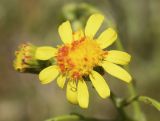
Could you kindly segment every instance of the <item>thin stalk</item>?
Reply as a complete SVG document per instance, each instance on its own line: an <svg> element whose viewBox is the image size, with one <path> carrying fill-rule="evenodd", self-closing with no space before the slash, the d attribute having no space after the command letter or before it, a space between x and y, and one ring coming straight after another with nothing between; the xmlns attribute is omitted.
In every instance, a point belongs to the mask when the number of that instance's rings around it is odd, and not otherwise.
<svg viewBox="0 0 160 121"><path fill-rule="evenodd" d="M123 108L120 107L117 101L117 97L111 92L110 98L112 101L118 112L118 116L117 121L126 121L127 119L127 117Z"/></svg>
<svg viewBox="0 0 160 121"><path fill-rule="evenodd" d="M131 104L133 107L133 116L136 121L146 121L146 120L142 111L140 107L139 102L134 102ZM137 96L137 92L135 88L134 81L132 81L128 86L128 92L131 97L133 97ZM123 51L125 50L119 38L118 38L116 42L117 49ZM129 73L130 71L130 70L129 66L125 66L126 69Z"/></svg>

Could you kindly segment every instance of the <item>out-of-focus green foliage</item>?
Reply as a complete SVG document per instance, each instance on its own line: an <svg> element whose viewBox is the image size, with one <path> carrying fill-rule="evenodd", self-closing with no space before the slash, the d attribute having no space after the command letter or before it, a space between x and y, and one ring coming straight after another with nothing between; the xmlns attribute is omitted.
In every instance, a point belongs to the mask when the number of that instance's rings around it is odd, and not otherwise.
<svg viewBox="0 0 160 121"><path fill-rule="evenodd" d="M38 78L32 75L22 75L14 71L12 64L14 57L14 52L19 44L28 41L38 45L55 45L60 44L60 39L58 35L57 29L59 25L64 19L65 6L69 4L76 4L77 6L85 2L101 11L106 15L108 20L106 23L110 21L112 24L116 23L118 30L120 40L121 39L124 46L127 51L132 54L131 72L135 78L137 87L139 94L155 98L156 100L160 100L159 89L160 81L159 83L160 77L159 75L160 71L159 65L160 59L160 18L159 14L160 8L160 0L75 0L9 0L0 0L0 56L0 64L1 62L0 71L0 120L5 121L40 121L50 117L68 113L69 112L77 112L90 117L94 115L95 117L111 119L115 117L117 113L109 99L103 101L97 97L91 86L90 89L93 93L90 98L91 101L90 108L86 110L82 110L77 107L71 105L67 103L63 92L54 84L44 86L39 84ZM110 84L112 90L119 96L127 96L126 86L117 80L110 77L109 86ZM142 104L142 109L147 115L147 119L150 121L159 121L159 112L152 108ZM127 107L128 113L131 107ZM84 14L81 10L79 14Z"/></svg>

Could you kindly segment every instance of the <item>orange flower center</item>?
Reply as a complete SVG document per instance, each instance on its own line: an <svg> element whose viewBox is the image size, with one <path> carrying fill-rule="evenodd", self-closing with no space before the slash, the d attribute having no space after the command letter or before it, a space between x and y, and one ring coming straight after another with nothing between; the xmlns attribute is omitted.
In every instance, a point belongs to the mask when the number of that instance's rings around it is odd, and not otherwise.
<svg viewBox="0 0 160 121"><path fill-rule="evenodd" d="M93 70L93 66L94 67L100 63L103 59L106 53L106 51L103 51L97 43L96 41L88 38L83 38L80 40L74 41L70 44L66 44L59 47L58 52L56 59L57 63L60 68L60 69L63 74L67 74L70 79L78 79L83 78L81 77L87 75Z"/></svg>

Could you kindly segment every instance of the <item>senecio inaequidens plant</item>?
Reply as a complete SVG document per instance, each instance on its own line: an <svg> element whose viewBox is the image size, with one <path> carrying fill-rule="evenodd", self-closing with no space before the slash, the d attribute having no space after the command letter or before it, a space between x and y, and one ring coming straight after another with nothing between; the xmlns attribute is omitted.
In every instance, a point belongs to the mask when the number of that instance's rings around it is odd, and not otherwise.
<svg viewBox="0 0 160 121"><path fill-rule="evenodd" d="M56 48L48 46L37 47L35 53L35 59L40 60L48 60L52 58L56 61L53 64L40 71L39 75L39 79L42 84L47 84L54 80L57 78L57 83L60 88L63 88L66 82L66 94L68 101L74 104L78 104L81 108L87 108L89 103L89 94L85 78L89 77L95 89L101 98L106 98L110 96L110 91L109 87L104 79L98 72L94 70L95 67L100 66L107 72L113 76L118 78L123 81L129 83L132 79L129 73L122 68L115 64L124 65L129 64L131 56L128 53L116 50L111 50L109 51L104 49L111 45L117 38L117 33L113 28L109 28L102 32L98 38L93 38L99 29L104 19L104 16L100 14L94 14L89 17L84 30L80 29L75 32L72 31L71 25L69 21L64 22L59 26L58 31L61 39L64 44L59 46ZM31 58L26 54L30 53L28 44L26 44L26 48L24 45L22 51L26 51L24 54L21 52L17 54L19 55L14 68L18 68L22 70L30 65L25 64L25 61ZM19 58L21 53L24 57L24 59Z"/></svg>
<svg viewBox="0 0 160 121"><path fill-rule="evenodd" d="M88 108L89 104L89 93L87 85L88 85L87 81L90 81L100 97L104 99L110 96L111 92L106 80L105 82L102 72L95 69L98 67L105 71L109 74L127 83L131 83L132 79L131 75L124 69L121 66L127 65L131 60L131 56L127 53L122 51L116 50L106 50L106 48L113 44L117 39L117 33L114 29L110 27L105 30L100 34L98 38L94 38L97 32L101 26L104 20L104 15L97 13L91 15L87 21L85 27L77 30L73 32L70 21L63 22L58 29L59 34L63 44L56 47L46 46L37 47L29 43L24 44L20 46L18 51L16 51L16 58L14 62L14 67L17 71L22 72L34 72L39 74L39 79L42 84L47 84L57 79L57 83L60 88L64 88L66 84L66 94L67 100L73 104L79 105L82 108ZM157 104L159 110L159 103L156 102L156 106ZM139 99L141 98L133 98L133 100Z"/></svg>
<svg viewBox="0 0 160 121"><path fill-rule="evenodd" d="M94 70L94 67L99 66L103 67L108 73L124 81L129 83L131 80L131 76L123 69L119 66L114 64L127 65L130 60L130 55L124 52L113 50L109 51L103 50L112 44L117 38L117 33L111 28L106 29L98 38L94 38L95 35L102 23L104 18L104 16L100 14L94 14L89 17L84 31L80 30L73 32L69 21L64 22L59 26L58 31L62 41L64 44L56 48L50 47L45 47L47 46L37 48L36 54L35 55L36 59L43 60L47 60L51 58L55 58L55 64L51 65L40 72L39 77L42 84L47 84L54 80L58 77L57 80L58 85L63 88L66 81L67 84L66 93L68 101L74 104L78 104L81 108L87 108L89 101L89 95L87 86L85 81L85 77L89 76L90 81L91 80L92 84L98 93L101 98L107 98L110 94L110 90L106 82L100 74Z"/></svg>

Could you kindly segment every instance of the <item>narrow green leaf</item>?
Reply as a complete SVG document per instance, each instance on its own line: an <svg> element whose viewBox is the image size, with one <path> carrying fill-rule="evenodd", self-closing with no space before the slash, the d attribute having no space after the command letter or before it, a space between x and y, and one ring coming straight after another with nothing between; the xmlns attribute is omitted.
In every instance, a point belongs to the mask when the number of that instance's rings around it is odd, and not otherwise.
<svg viewBox="0 0 160 121"><path fill-rule="evenodd" d="M139 95L138 100L150 105L154 106L159 112L160 110L160 102L158 101L156 101L156 100L146 96L140 96Z"/></svg>
<svg viewBox="0 0 160 121"><path fill-rule="evenodd" d="M45 120L47 121L79 121L80 120L80 116L76 115L63 115L61 116L56 117L49 119Z"/></svg>

